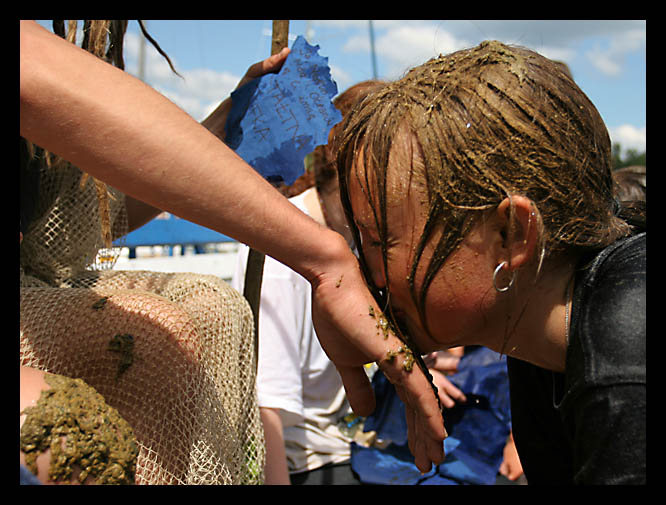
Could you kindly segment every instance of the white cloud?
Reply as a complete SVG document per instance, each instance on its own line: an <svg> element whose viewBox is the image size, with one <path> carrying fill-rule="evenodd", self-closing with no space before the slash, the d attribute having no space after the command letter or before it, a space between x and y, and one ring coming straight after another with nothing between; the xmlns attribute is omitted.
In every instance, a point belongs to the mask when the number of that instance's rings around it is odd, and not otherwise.
<svg viewBox="0 0 666 505"><path fill-rule="evenodd" d="M585 56L591 63L596 68L605 75L612 76L617 76L622 72L625 56L629 53L637 51L645 51L646 41L646 29L635 28L626 31L610 39L605 47L598 44L592 49L586 52Z"/></svg>
<svg viewBox="0 0 666 505"><path fill-rule="evenodd" d="M173 81L179 91L198 96L203 100L213 100L225 98L236 86L241 78L228 72L219 72L207 69L194 69L189 71L180 72L184 78Z"/></svg>
<svg viewBox="0 0 666 505"><path fill-rule="evenodd" d="M343 52L349 52L370 51L370 42L367 34L360 34L349 37L343 47Z"/></svg>
<svg viewBox="0 0 666 505"><path fill-rule="evenodd" d="M391 79L399 77L412 67L419 65L433 57L451 52L472 45L467 39L457 37L450 32L443 29L439 23L418 21L376 21L375 26L375 46L378 56L382 58L387 68L383 69L384 78ZM370 42L367 33L361 32L349 37L343 48L347 52L353 52L370 51Z"/></svg>
<svg viewBox="0 0 666 505"><path fill-rule="evenodd" d="M324 27L341 29L354 28L368 28L368 20L311 20L311 23L316 26L320 26Z"/></svg>
<svg viewBox="0 0 666 505"><path fill-rule="evenodd" d="M424 21L406 20L398 21L374 21L377 51L387 66L387 77L392 78L440 53L445 54L466 47L471 47L486 39L496 39L507 43L527 46L549 58L570 63L574 61L580 42L587 38L593 37L603 40L583 55L599 71L608 76L618 75L623 70L626 56L631 52L645 51L646 39L646 22L641 20L480 20ZM347 52L370 51L369 38L367 34L367 21L356 20L351 22L333 21L325 22L317 21L318 24L350 30L350 35L344 48Z"/></svg>
<svg viewBox="0 0 666 505"><path fill-rule="evenodd" d="M396 77L413 67L421 64L433 57L443 54L449 53L470 45L467 40L457 38L450 33L433 24L422 24L410 24L389 27L385 33L377 39L376 45L377 51L387 62L389 78Z"/></svg>
<svg viewBox="0 0 666 505"><path fill-rule="evenodd" d="M629 124L625 124L613 128L609 128L609 134L613 143L620 144L624 153L629 149L634 149L639 152L646 151L646 126L638 127Z"/></svg>
<svg viewBox="0 0 666 505"><path fill-rule="evenodd" d="M333 64L329 64L332 79L336 82L339 93L343 91L352 84L352 79L348 72L347 72L340 67Z"/></svg>
<svg viewBox="0 0 666 505"><path fill-rule="evenodd" d="M172 62L182 78L174 74L165 59L151 46L147 43L145 54L145 81L189 114L198 121L203 120L222 100L226 98L237 85L241 77L228 72L219 72L208 69L200 69L182 70L173 58ZM139 36L133 33L127 33L125 40L125 50L127 66L126 70L137 77L138 71Z"/></svg>
<svg viewBox="0 0 666 505"><path fill-rule="evenodd" d="M564 47L556 46L542 46L537 52L543 56L552 60L563 62L571 61L575 56L576 53L574 49Z"/></svg>
<svg viewBox="0 0 666 505"><path fill-rule="evenodd" d="M184 80L170 74L163 79L156 81L155 88L192 116L196 121L201 121L225 99L229 96L241 78L224 72L222 73L204 69L195 69L190 71L179 71L183 76ZM152 74L148 76L152 79Z"/></svg>

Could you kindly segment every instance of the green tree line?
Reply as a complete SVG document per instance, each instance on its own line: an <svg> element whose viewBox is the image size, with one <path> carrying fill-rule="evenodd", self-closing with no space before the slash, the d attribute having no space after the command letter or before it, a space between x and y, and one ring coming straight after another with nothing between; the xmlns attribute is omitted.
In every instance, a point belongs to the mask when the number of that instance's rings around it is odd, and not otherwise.
<svg viewBox="0 0 666 505"><path fill-rule="evenodd" d="M628 166L639 165L646 166L646 151L639 152L637 149L627 149L623 155L622 152L621 145L615 142L612 146L612 166L614 170Z"/></svg>

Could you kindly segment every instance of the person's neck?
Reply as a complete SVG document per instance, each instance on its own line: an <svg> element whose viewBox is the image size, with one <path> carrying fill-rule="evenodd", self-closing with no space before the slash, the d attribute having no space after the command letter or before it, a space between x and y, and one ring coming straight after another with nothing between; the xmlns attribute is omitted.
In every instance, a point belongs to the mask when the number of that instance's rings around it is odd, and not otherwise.
<svg viewBox="0 0 666 505"><path fill-rule="evenodd" d="M499 346L503 347L502 353L524 360L546 369L561 372L565 371L571 308L571 299L573 295L573 287L574 261L561 262L557 267L545 269L535 283L529 274L517 279L506 305L511 314L506 325L506 335L500 338Z"/></svg>

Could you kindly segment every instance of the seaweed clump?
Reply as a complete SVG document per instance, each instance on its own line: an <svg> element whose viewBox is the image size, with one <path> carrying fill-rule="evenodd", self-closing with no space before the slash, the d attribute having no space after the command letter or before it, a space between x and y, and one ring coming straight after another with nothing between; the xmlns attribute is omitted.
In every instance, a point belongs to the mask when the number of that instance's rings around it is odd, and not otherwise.
<svg viewBox="0 0 666 505"><path fill-rule="evenodd" d="M20 450L24 453L27 468L36 475L37 471L36 459L39 454L51 450L48 477L52 482L71 482L75 468L81 469L77 479L82 484L89 476L98 484L134 484L138 448L132 428L120 415L116 409L108 405L100 394L82 380L47 373L44 380L52 388L42 391L37 403L21 412L26 418L20 432Z"/></svg>

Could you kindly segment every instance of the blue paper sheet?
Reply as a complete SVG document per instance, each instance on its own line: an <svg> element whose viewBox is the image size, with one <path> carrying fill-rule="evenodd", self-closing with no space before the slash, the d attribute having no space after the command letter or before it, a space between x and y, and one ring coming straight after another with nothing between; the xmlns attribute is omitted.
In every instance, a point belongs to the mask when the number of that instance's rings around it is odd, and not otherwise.
<svg viewBox="0 0 666 505"><path fill-rule="evenodd" d="M311 46L300 35L293 44L291 51L279 73L265 75L232 92L233 105L226 124L227 143L240 156L268 180L276 182L281 181L290 186L304 171L303 160L316 146L326 144L330 129L343 118L330 100L337 94L337 86L331 78L327 59L318 54L319 46Z"/></svg>

